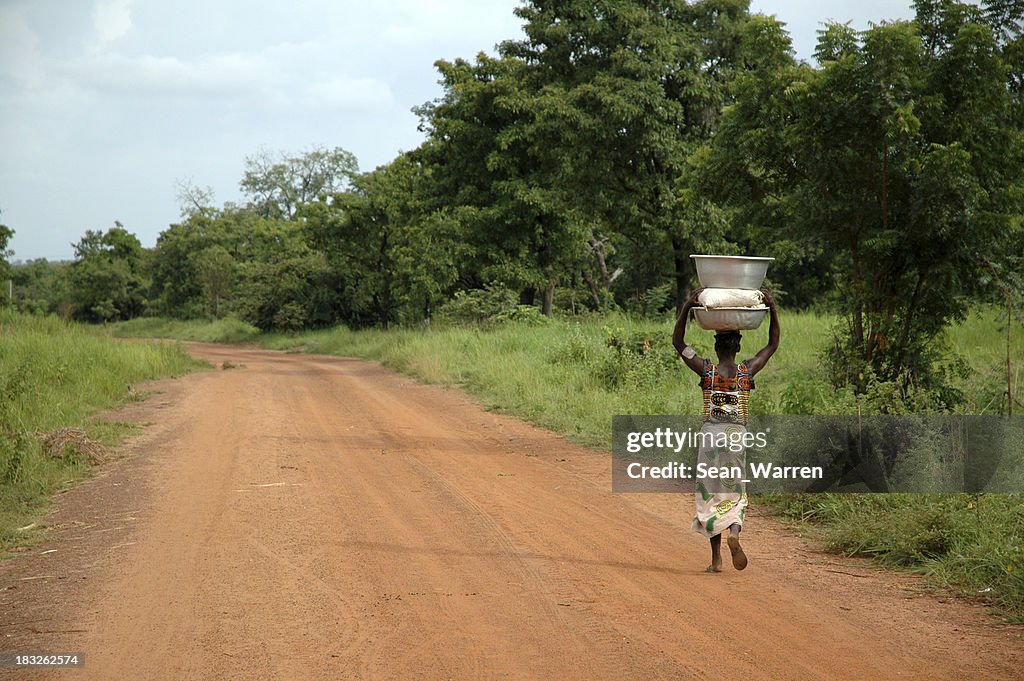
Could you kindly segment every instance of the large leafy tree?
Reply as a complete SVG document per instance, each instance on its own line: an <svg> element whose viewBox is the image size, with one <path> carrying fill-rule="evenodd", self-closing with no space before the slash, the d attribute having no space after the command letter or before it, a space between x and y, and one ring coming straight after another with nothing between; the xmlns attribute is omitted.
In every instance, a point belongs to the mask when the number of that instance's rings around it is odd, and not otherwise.
<svg viewBox="0 0 1024 681"><path fill-rule="evenodd" d="M287 219L292 218L302 205L343 190L358 172L357 159L353 154L339 147L333 148L316 147L295 155L275 153L263 150L246 159L244 174L239 186L249 198L253 209L264 217Z"/></svg>
<svg viewBox="0 0 1024 681"><path fill-rule="evenodd" d="M722 223L710 205L689 188L687 159L696 147L711 135L733 71L744 64L744 27L749 18L747 0L707 0L691 4L681 0L533 0L515 11L525 20L525 40L503 43L501 53L524 63L521 73L530 99L506 137L519 141L546 172L537 180L556 195L550 200L586 227L587 240L603 274L607 268L598 245L610 236L627 265L627 277L641 287L660 283L671 276L678 302L684 298L692 279L689 253L719 242Z"/></svg>
<svg viewBox="0 0 1024 681"><path fill-rule="evenodd" d="M335 282L323 254L305 250L300 252L288 252L272 260L244 263L240 268L242 273L241 292L237 305L240 316L262 330L274 330L295 331L299 329L327 325L335 320Z"/></svg>
<svg viewBox="0 0 1024 681"><path fill-rule="evenodd" d="M120 223L105 232L89 229L75 247L76 256L69 273L74 317L85 321L96 322L131 319L142 314L146 304L145 293L148 285L144 271L143 249L137 237L125 229Z"/></svg>
<svg viewBox="0 0 1024 681"><path fill-rule="evenodd" d="M430 211L423 192L424 172L422 165L410 153L354 180L353 190L307 206L302 213L312 245L325 254L337 280L339 313L344 321L358 326L374 324L386 327L394 321L420 319L429 320L431 308L449 294L457 276L457 253L466 251L465 245L459 243L456 224L444 210Z"/></svg>
<svg viewBox="0 0 1024 681"><path fill-rule="evenodd" d="M228 296L235 281L238 264L225 247L219 244L215 244L204 249L195 258L195 266L197 277L205 295L210 313L216 318L221 317L223 312L222 302Z"/></svg>
<svg viewBox="0 0 1024 681"><path fill-rule="evenodd" d="M579 221L558 193L559 167L550 154L540 153L536 140L531 139L532 109L535 94L526 78L522 61L514 57L493 58L481 53L475 61L437 62L445 92L441 99L418 109L428 140L414 155L428 176L426 208L437 219L441 219L434 211L443 211L443 221L456 225L467 248L460 270L461 283L468 288L495 283L524 291L522 302L533 302L534 290L544 290L543 310L549 314L554 284L580 254L585 243Z"/></svg>
<svg viewBox="0 0 1024 681"><path fill-rule="evenodd" d="M71 289L68 275L70 262L49 262L44 259L34 259L27 262L15 265L11 268L11 278L13 282L14 303L20 311L41 315L55 313L67 317Z"/></svg>
<svg viewBox="0 0 1024 681"><path fill-rule="evenodd" d="M429 139L420 151L438 191L461 224L474 256L462 276L467 286L493 282L545 290L545 311L557 278L579 272L599 305L616 275L625 269L627 286L643 289L671 279L678 299L684 297L692 278L688 254L720 242L722 220L717 209L690 188L688 159L695 146L710 136L732 72L744 63L743 29L748 17L747 0L708 0L692 4L679 0L573 0L567 1L533 0L515 11L525 22L526 39L501 44L498 59L479 54L476 61L437 62L446 96L420 110Z"/></svg>
<svg viewBox="0 0 1024 681"><path fill-rule="evenodd" d="M1021 206L1022 140L1017 108L997 29L985 21L983 9L953 1L919 3L919 21L880 24L860 33L833 23L822 33L816 55L821 67L763 68L737 80L737 102L726 111L710 153L702 158L712 193L739 206L743 219L760 221L833 254L842 293L838 302L847 319L831 357L837 383L852 383L863 390L872 376L907 389L913 385L943 388L942 376L936 370L935 339L950 321L962 318L978 288L985 262L1003 259ZM774 61L781 62L784 45L766 38L765 45L777 44ZM956 397L946 391L938 399L947 404Z"/></svg>
<svg viewBox="0 0 1024 681"><path fill-rule="evenodd" d="M234 264L255 257L251 244L268 230L267 222L279 226L280 222L261 217L253 211L228 204L220 209L205 207L201 210L188 211L181 222L171 225L160 234L149 261L149 271L152 279L151 294L151 310L162 314L185 318L201 316L208 312L221 313L231 290L225 282L234 278L236 268ZM211 290L202 273L205 268L201 260L210 249L221 249L233 262L229 263L223 258L225 281L217 285L212 297Z"/></svg>

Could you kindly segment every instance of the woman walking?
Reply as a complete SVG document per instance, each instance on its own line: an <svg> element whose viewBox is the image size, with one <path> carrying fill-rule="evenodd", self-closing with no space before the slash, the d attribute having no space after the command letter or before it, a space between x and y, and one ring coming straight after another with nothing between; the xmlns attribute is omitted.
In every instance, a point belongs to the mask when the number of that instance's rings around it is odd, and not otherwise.
<svg viewBox="0 0 1024 681"><path fill-rule="evenodd" d="M696 290L684 304L677 320L673 334L673 344L688 367L700 376L704 414L703 435L697 461L713 467L734 466L745 472L745 452L742 446L715 447L725 433L725 442L736 443L746 431L749 395L754 386L753 378L767 363L779 346L780 328L775 301L766 289L761 290L765 304L769 307L770 319L768 344L751 358L737 363L736 359L741 349L741 334L736 331L724 331L716 334L714 347L718 362L698 357L694 349L685 343L685 333L690 311L697 304L702 288ZM734 568L742 571L749 563L738 539L748 503L743 479L721 478L698 482L695 498L696 511L692 528L710 539L712 559L707 572L722 571L721 543L723 531L729 530L728 543Z"/></svg>

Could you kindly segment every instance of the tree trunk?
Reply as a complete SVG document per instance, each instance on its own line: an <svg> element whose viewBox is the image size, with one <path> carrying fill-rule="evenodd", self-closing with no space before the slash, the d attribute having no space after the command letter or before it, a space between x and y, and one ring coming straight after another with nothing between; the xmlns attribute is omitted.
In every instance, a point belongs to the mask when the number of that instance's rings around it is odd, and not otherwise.
<svg viewBox="0 0 1024 681"><path fill-rule="evenodd" d="M597 260L601 276L602 284L607 291L609 289L612 279L609 274L604 253L604 241L592 238L588 241L592 252Z"/></svg>
<svg viewBox="0 0 1024 681"><path fill-rule="evenodd" d="M601 289L606 294L610 293L611 285L624 271L621 267L609 274L604 248L605 239L597 239L591 236L588 240L588 244L598 266L601 284L599 289L592 275L588 270L584 270L584 277L589 287L596 306L600 308L607 296L601 296Z"/></svg>
<svg viewBox="0 0 1024 681"><path fill-rule="evenodd" d="M551 316L552 312L554 291L555 289L555 279L550 279L545 289L542 307L542 314L546 316Z"/></svg>
<svg viewBox="0 0 1024 681"><path fill-rule="evenodd" d="M595 309L601 309L602 301L598 287L593 277L590 272L584 269L583 272L583 277L589 288L595 305Z"/></svg>

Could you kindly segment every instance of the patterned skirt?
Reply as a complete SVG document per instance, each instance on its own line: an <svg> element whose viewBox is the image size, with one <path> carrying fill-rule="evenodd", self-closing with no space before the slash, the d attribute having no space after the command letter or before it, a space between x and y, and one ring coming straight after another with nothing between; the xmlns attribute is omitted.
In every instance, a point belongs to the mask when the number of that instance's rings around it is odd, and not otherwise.
<svg viewBox="0 0 1024 681"><path fill-rule="evenodd" d="M719 535L734 524L742 526L748 502L745 483L743 479L746 469L746 451L741 447L718 446L725 437L734 442L746 433L746 427L739 424L705 422L701 432L714 436L705 438L698 452L698 465L703 463L705 468L713 468L720 473L725 466L731 471L737 467L740 477L731 476L698 478L695 497L696 511L691 528L709 538Z"/></svg>

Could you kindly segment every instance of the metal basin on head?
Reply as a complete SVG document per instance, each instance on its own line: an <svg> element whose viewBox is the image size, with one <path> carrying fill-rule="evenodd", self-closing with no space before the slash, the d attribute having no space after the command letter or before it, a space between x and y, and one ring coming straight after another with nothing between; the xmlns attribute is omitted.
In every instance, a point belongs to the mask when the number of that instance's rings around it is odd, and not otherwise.
<svg viewBox="0 0 1024 681"><path fill-rule="evenodd" d="M699 281L704 288L759 289L764 281L769 263L775 259L771 257L703 255L702 255L693 254L689 255L694 261Z"/></svg>
<svg viewBox="0 0 1024 681"><path fill-rule="evenodd" d="M739 331L757 329L763 321L768 311L766 306L754 308L741 308L729 307L710 310L703 307L693 307L693 314L700 327L706 330L721 331Z"/></svg>

